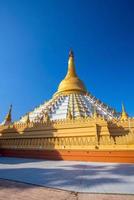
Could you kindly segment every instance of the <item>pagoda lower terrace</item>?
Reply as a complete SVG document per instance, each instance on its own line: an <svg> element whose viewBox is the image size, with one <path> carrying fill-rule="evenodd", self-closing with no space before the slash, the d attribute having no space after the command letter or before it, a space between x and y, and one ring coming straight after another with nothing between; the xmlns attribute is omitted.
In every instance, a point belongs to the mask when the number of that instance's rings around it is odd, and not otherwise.
<svg viewBox="0 0 134 200"><path fill-rule="evenodd" d="M0 154L4 156L9 156L37 158L60 160L98 161L109 162L129 162L134 163L134 118L130 118L126 112L124 106L122 106L122 112L120 113L105 104L89 93L86 89L82 81L78 77L75 70L74 60L74 56L72 52L70 52L68 64L68 71L66 77L60 84L58 90L51 99L38 107L37 107L32 111L21 117L20 121L12 122L11 114L12 110L12 105L5 119L0 126Z"/></svg>
<svg viewBox="0 0 134 200"><path fill-rule="evenodd" d="M103 119L99 118L94 119L90 118L78 118L74 120L72 119L45 122L39 123L19 124L15 124L8 126L1 127L0 147L1 145L0 153L4 156L31 157L57 160L77 160L90 161L123 162L134 162L134 120L130 118L130 121L114 123L115 122L108 122ZM131 123L131 132L129 129L129 123Z"/></svg>

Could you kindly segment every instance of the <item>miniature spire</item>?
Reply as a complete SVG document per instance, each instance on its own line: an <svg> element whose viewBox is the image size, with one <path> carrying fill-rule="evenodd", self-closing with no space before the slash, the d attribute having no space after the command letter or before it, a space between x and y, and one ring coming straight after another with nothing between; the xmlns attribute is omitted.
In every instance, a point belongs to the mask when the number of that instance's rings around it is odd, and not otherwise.
<svg viewBox="0 0 134 200"><path fill-rule="evenodd" d="M4 125L8 125L11 124L12 120L12 106L11 104L8 112L3 123Z"/></svg>
<svg viewBox="0 0 134 200"><path fill-rule="evenodd" d="M72 119L72 115L70 107L69 108L67 114L67 118L70 119Z"/></svg>
<svg viewBox="0 0 134 200"><path fill-rule="evenodd" d="M44 117L43 121L48 123L49 121L50 123L50 118L48 112L46 112L44 116Z"/></svg>
<svg viewBox="0 0 134 200"><path fill-rule="evenodd" d="M93 117L95 120L98 116L95 106L93 109Z"/></svg>
<svg viewBox="0 0 134 200"><path fill-rule="evenodd" d="M70 50L69 54L68 67L68 71L66 77L67 78L73 77L77 77L75 69L74 58L74 54L72 50Z"/></svg>
<svg viewBox="0 0 134 200"><path fill-rule="evenodd" d="M26 124L29 124L30 122L29 112L27 115Z"/></svg>
<svg viewBox="0 0 134 200"><path fill-rule="evenodd" d="M122 102L122 107L121 120L125 121L126 120L128 119L128 114L126 112L124 104Z"/></svg>
<svg viewBox="0 0 134 200"><path fill-rule="evenodd" d="M125 107L123 103L122 104L122 113L125 113Z"/></svg>

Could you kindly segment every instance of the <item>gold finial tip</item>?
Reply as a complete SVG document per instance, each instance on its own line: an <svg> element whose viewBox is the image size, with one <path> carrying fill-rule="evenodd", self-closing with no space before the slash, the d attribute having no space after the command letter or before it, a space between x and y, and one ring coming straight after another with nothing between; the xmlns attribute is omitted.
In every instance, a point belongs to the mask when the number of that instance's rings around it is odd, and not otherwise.
<svg viewBox="0 0 134 200"><path fill-rule="evenodd" d="M74 54L72 49L70 49L69 53L69 57L74 57Z"/></svg>
<svg viewBox="0 0 134 200"><path fill-rule="evenodd" d="M12 109L12 103L9 108L9 113L11 113Z"/></svg>

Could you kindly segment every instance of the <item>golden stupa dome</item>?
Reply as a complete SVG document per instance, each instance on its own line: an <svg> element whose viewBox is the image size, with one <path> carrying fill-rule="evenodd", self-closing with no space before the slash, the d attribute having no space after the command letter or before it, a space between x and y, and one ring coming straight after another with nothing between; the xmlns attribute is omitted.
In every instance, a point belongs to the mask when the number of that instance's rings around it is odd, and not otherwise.
<svg viewBox="0 0 134 200"><path fill-rule="evenodd" d="M76 73L75 68L74 59L74 55L72 51L72 49L69 54L68 67L68 71L66 76L64 80L63 79L59 85L58 90L56 94L63 93L73 92L86 93L87 91L84 85L84 84L79 78Z"/></svg>

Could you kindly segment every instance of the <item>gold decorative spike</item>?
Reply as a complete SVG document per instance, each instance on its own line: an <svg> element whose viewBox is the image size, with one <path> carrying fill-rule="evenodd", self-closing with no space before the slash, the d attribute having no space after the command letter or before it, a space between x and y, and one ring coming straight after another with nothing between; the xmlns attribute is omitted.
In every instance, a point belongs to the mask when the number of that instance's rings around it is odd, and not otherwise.
<svg viewBox="0 0 134 200"><path fill-rule="evenodd" d="M12 120L11 111L12 113L12 105L10 105L9 111L6 116L3 124L6 125L7 125L11 124Z"/></svg>
<svg viewBox="0 0 134 200"><path fill-rule="evenodd" d="M30 122L29 112L27 115L26 124L29 124Z"/></svg>
<svg viewBox="0 0 134 200"><path fill-rule="evenodd" d="M126 121L128 118L128 114L126 113L124 104L122 104L122 109L121 118L119 118L123 121Z"/></svg>
<svg viewBox="0 0 134 200"><path fill-rule="evenodd" d="M95 120L98 116L97 112L95 107L94 108L93 113L93 117Z"/></svg>
<svg viewBox="0 0 134 200"><path fill-rule="evenodd" d="M71 50L69 54L68 67L67 75L66 75L65 79L61 81L60 85L59 85L57 93L55 95L59 94L60 93L64 94L69 93L75 92L76 93L85 93L86 95L87 91L83 83L79 78L77 75L75 70L74 57L73 51Z"/></svg>
<svg viewBox="0 0 134 200"><path fill-rule="evenodd" d="M69 106L67 114L67 118L71 120L73 118L70 107Z"/></svg>
<svg viewBox="0 0 134 200"><path fill-rule="evenodd" d="M40 123L43 123L44 121L44 116L41 116L40 121Z"/></svg>
<svg viewBox="0 0 134 200"><path fill-rule="evenodd" d="M47 111L44 116L44 122L49 122L50 120L50 118Z"/></svg>

